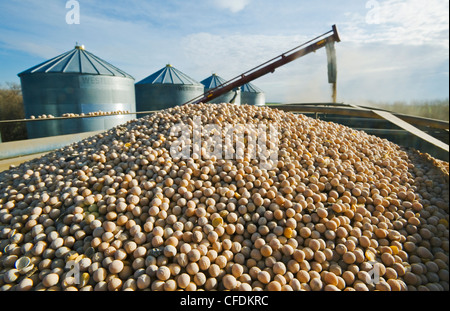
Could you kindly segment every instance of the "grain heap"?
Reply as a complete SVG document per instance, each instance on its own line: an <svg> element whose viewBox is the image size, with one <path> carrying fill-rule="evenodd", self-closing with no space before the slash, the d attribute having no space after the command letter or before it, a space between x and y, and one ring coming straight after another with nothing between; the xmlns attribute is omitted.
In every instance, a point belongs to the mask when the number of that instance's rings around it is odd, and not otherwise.
<svg viewBox="0 0 450 311"><path fill-rule="evenodd" d="M33 115L30 116L30 119L37 119L35 118L40 119L55 118L53 115L49 114L48 115L44 114L43 115L39 115L36 117Z"/></svg>
<svg viewBox="0 0 450 311"><path fill-rule="evenodd" d="M448 211L449 207L448 164L411 150L406 150L390 142L347 127L265 107L198 104L171 108L130 122L0 173L0 290L331 290L448 290ZM169 137L169 130L174 123L192 124L193 115L201 116L203 123L228 124L274 123L280 128L278 162L273 170L259 169L258 160L188 159L177 159L170 156L170 144L176 137Z"/></svg>
<svg viewBox="0 0 450 311"><path fill-rule="evenodd" d="M98 111L86 113L79 113L81 114L73 113L64 113L60 116L62 117L70 117L91 116L103 116L121 114L127 114L131 112L128 110L117 110L115 111L106 111L108 112L102 111ZM54 118L56 117L50 114L47 115L45 114L37 116L32 115L31 114L30 119L41 119Z"/></svg>
<svg viewBox="0 0 450 311"><path fill-rule="evenodd" d="M127 114L131 112L128 110L105 111L100 111L102 110L98 111L85 113L76 114L78 113L65 113L60 116L65 117L70 117L89 116L103 116L121 114Z"/></svg>

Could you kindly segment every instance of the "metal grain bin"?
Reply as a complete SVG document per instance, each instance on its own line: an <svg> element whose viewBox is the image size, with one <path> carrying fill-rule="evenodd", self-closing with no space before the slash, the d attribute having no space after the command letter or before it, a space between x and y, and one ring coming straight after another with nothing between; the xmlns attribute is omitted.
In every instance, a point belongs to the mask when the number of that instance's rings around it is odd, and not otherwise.
<svg viewBox="0 0 450 311"><path fill-rule="evenodd" d="M246 104L250 105L263 106L265 105L265 95L263 91L251 83L247 83L241 86L241 104Z"/></svg>
<svg viewBox="0 0 450 311"><path fill-rule="evenodd" d="M83 46L76 45L74 49L42 63L18 74L21 80L25 114L26 118L47 114L59 117L66 113L87 114L91 112L102 111L106 112L115 111L125 111L136 112L134 85L134 78L128 74L85 50ZM34 138L93 131L106 130L135 118L134 114L129 115L116 115L91 118L81 118L65 120L41 120L27 123L28 138Z"/></svg>
<svg viewBox="0 0 450 311"><path fill-rule="evenodd" d="M240 92L240 88L235 89L208 102L209 103L232 103L240 105L239 104L241 103ZM201 82L205 87L205 92L206 92L219 86L226 82L226 80L215 74L212 74L211 76L201 81Z"/></svg>
<svg viewBox="0 0 450 311"><path fill-rule="evenodd" d="M140 81L135 84L136 100L136 107L138 112L145 111L159 110L181 105L198 96L202 95L204 92L204 86L172 66L169 64L163 68Z"/></svg>

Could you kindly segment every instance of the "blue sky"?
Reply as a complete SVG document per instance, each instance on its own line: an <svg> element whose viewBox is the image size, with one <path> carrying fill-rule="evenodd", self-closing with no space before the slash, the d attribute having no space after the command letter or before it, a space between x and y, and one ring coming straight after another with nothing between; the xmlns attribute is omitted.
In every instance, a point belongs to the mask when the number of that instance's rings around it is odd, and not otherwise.
<svg viewBox="0 0 450 311"><path fill-rule="evenodd" d="M202 80L214 72L227 80L289 49L330 30L333 23L338 26L342 41L336 44L338 73L338 101L362 103L367 100L381 101L443 99L449 97L449 2L445 0L342 0L338 1L262 0L121 0L78 0L80 7L80 24L66 24L66 0L9 0L0 2L0 83L19 82L18 73L73 48L76 42L83 44L87 50L104 59L135 77L137 82L169 63L198 81ZM331 92L327 79L327 69L325 48L284 66L269 74L254 81L255 85L264 90L268 101L287 102L330 101Z"/></svg>

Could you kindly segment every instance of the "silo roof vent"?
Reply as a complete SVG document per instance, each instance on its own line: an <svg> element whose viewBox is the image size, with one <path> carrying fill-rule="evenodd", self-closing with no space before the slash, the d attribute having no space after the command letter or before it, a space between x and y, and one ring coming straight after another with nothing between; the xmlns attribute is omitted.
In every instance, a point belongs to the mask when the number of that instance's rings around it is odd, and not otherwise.
<svg viewBox="0 0 450 311"><path fill-rule="evenodd" d="M78 41L75 46L75 50L76 49L84 50L85 49L84 45L80 45L79 46Z"/></svg>

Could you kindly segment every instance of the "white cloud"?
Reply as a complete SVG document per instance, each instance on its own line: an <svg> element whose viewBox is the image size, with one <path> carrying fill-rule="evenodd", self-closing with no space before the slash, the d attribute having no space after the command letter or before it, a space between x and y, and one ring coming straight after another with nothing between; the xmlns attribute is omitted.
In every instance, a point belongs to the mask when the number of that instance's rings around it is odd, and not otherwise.
<svg viewBox="0 0 450 311"><path fill-rule="evenodd" d="M250 69L304 42L306 38L301 36L265 35L246 35L242 34L224 35L216 35L209 33L196 33L187 36L180 41L186 57L193 65L204 68L206 63L213 70L218 70L223 69L228 74L239 74L243 71Z"/></svg>
<svg viewBox="0 0 450 311"><path fill-rule="evenodd" d="M215 0L214 2L219 8L226 9L230 10L232 13L236 13L244 9L251 1L252 0Z"/></svg>
<svg viewBox="0 0 450 311"><path fill-rule="evenodd" d="M364 15L356 12L347 12L346 17L347 19L340 24L343 31L342 39L346 41L365 42L381 42L384 44L399 44L416 45L430 44L448 48L449 44L449 14L449 2L440 0L431 0L427 1L419 0L370 0L366 2L367 6Z"/></svg>
<svg viewBox="0 0 450 311"><path fill-rule="evenodd" d="M186 73L197 80L201 80L214 73L228 80L237 76L301 44L310 39L299 35L293 36L271 35L243 35L239 34L218 36L208 33L197 33L185 37L182 42L184 56L190 65L185 67ZM327 81L327 62L324 48L316 53L312 53L277 69L271 74L267 74L252 82L266 92L267 100L287 102L299 101L330 100L331 95Z"/></svg>
<svg viewBox="0 0 450 311"><path fill-rule="evenodd" d="M448 59L445 51L430 44L417 45L387 43L380 41L356 42L348 39L336 44L338 75L338 100L345 101L366 99L377 100L407 100L431 97L427 88L437 76L444 83L449 73L439 67ZM214 72L228 80L310 39L303 36L253 35L248 34L216 35L209 33L197 33L186 36L181 42L184 61L186 73L199 81ZM295 102L307 102L330 101L331 95L330 86L327 81L326 51L322 49L279 68L272 74L268 74L254 81L256 85L266 92L268 101Z"/></svg>
<svg viewBox="0 0 450 311"><path fill-rule="evenodd" d="M339 9L335 15L321 22L313 21L312 13L324 6L322 1L296 12L295 17L303 21L301 25L309 28L296 27L296 21L287 18L289 12L299 8L295 0L283 7L277 2L268 1L258 6L249 4L251 0L214 0L213 5L220 10L211 10L211 1L199 1L199 7L181 6L184 1L175 1L179 6L160 5L134 0L124 8L116 2L104 8L97 2L82 4L81 25L67 25L64 18L66 11L63 4L52 0L50 5L42 6L32 1L23 1L29 5L19 7L15 2L0 3L0 18L6 11L12 19L6 19L6 13L0 24L0 47L5 50L20 51L47 59L73 48L76 40L85 45L88 50L134 76L138 81L164 66L168 62L198 81L215 72L226 79L232 78L306 41L328 29L328 23L338 25L342 41L336 45L338 73L338 100L368 99L395 100L427 97L435 91L440 97L448 95L448 1L396 0L361 1L358 5ZM328 101L331 93L327 78L325 50L321 49L254 81L256 85L265 91L268 100L285 102ZM373 7L365 9L365 3L378 3L379 24L369 24ZM241 12L245 9L246 19L238 21L232 13ZM17 71L30 67L25 56ZM268 26L266 18L269 11L273 18Z"/></svg>

